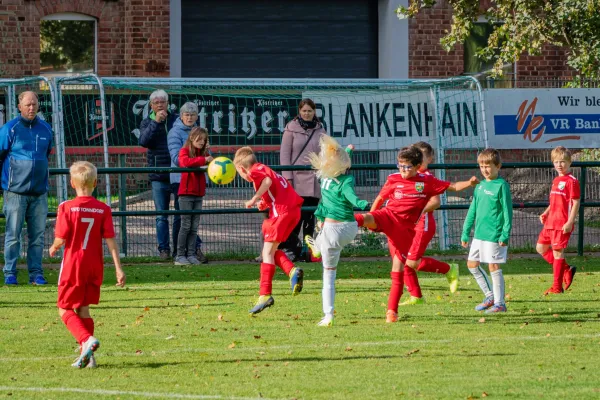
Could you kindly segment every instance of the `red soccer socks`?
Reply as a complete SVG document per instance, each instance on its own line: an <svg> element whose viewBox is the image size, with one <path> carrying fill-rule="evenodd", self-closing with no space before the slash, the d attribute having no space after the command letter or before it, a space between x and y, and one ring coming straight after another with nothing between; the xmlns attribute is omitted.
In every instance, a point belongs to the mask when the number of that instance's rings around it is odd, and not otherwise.
<svg viewBox="0 0 600 400"><path fill-rule="evenodd" d="M260 291L259 293L261 296L266 295L271 295L272 291L272 283L273 277L275 273L276 268L274 264L261 263L260 272Z"/></svg>

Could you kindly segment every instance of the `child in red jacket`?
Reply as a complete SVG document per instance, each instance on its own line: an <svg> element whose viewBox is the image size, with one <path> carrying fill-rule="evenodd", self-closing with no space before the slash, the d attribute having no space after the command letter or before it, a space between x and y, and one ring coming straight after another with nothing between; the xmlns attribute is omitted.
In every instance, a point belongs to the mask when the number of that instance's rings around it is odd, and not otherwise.
<svg viewBox="0 0 600 400"><path fill-rule="evenodd" d="M205 128L194 127L191 131L187 139L179 153L179 167L186 168L201 167L211 162L214 158L208 154L208 132ZM181 176L181 181L178 190L180 210L201 210L206 188L206 177L203 171L199 170L194 172L183 172ZM175 260L175 265L181 265L200 264L193 251L195 248L196 239L200 218L200 214L194 214L190 215L181 215L181 227L178 236L177 254Z"/></svg>

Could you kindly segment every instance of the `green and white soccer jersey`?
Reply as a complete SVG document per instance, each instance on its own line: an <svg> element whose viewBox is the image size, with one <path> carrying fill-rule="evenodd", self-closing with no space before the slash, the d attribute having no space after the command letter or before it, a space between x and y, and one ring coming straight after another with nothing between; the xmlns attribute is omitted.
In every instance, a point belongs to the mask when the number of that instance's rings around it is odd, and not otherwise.
<svg viewBox="0 0 600 400"><path fill-rule="evenodd" d="M473 238L478 240L497 243L499 242L508 243L512 227L512 203L509 185L503 178L498 178L490 181L485 180L480 182L475 188L473 200L470 206L464 222L461 241L468 242L471 229L475 224L475 229Z"/></svg>
<svg viewBox="0 0 600 400"><path fill-rule="evenodd" d="M355 221L353 209L356 207L364 210L368 205L367 200L360 200L357 196L354 189L355 182L353 175L341 175L333 179L326 178L321 180L321 188L322 198L314 215L320 220L324 221L326 217L337 221L348 222Z"/></svg>

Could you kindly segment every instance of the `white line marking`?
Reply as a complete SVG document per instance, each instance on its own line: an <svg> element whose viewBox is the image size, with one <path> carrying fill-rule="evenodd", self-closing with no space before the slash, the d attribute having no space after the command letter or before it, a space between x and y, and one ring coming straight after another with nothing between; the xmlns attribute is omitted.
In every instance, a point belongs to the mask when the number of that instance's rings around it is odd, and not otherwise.
<svg viewBox="0 0 600 400"><path fill-rule="evenodd" d="M54 388L28 387L22 387L0 386L0 390L14 391L37 392L43 393L48 392L75 393L81 393L111 396L120 396L124 395L159 398L190 399L220 399L243 400L269 400L263 397L257 398L213 395L205 395L183 394L171 393L149 392L127 391L92 389L87 389L60 387Z"/></svg>
<svg viewBox="0 0 600 400"><path fill-rule="evenodd" d="M404 340L373 342L352 342L327 344L301 345L261 346L248 347L238 346L233 350L225 348L185 348L169 350L157 350L159 351L146 350L141 354L137 354L133 352L110 352L110 357L129 357L140 358L146 356L151 356L175 354L180 353L194 353L227 352L233 354L244 352L251 352L277 350L310 349L345 348L349 346L355 348L362 346L367 347L386 346L416 344L439 343L450 343L456 341L451 339L424 339L422 340ZM476 340L494 341L543 340L584 339L589 339L600 338L600 334L584 334L556 335L546 336L546 334L540 334L540 336L517 336L495 337L487 337ZM0 362L44 361L49 360L70 359L74 356L58 356L54 357L24 357L16 358L4 357L0 358ZM101 352L96 353L102 357Z"/></svg>

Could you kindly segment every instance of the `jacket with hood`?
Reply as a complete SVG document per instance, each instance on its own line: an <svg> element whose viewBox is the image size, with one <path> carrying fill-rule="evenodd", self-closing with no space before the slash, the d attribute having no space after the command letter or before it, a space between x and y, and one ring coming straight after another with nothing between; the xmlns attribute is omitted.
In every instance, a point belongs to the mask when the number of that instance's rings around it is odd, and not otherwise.
<svg viewBox="0 0 600 400"><path fill-rule="evenodd" d="M171 167L180 167L178 159L179 159L179 153L188 137L193 127L187 127L180 118L177 119L168 133L167 139L171 162ZM181 180L181 173L170 173L170 183L179 183Z"/></svg>

